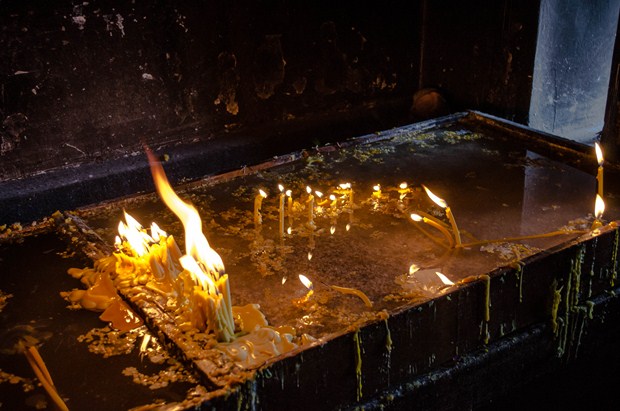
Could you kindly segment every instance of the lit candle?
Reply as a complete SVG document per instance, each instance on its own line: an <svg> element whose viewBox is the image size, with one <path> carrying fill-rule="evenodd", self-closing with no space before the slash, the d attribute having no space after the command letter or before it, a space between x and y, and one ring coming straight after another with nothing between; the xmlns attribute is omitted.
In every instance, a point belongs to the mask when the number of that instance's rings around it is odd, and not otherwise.
<svg viewBox="0 0 620 411"><path fill-rule="evenodd" d="M289 232L292 228L293 206L292 191L292 190L286 190L287 202L287 214L288 218Z"/></svg>
<svg viewBox="0 0 620 411"><path fill-rule="evenodd" d="M339 186L344 192L348 197L349 203L350 208L352 209L354 204L353 197L353 191L351 183L344 183L339 185Z"/></svg>
<svg viewBox="0 0 620 411"><path fill-rule="evenodd" d="M447 286L451 286L454 285L454 282L453 282L444 275L443 273L439 272L435 272L435 273L439 278L443 284Z"/></svg>
<svg viewBox="0 0 620 411"><path fill-rule="evenodd" d="M313 293L313 284L305 275L301 274L298 275L299 279L302 283L308 290L307 294L305 296L302 301L307 301Z"/></svg>
<svg viewBox="0 0 620 411"><path fill-rule="evenodd" d="M592 225L593 230L601 227L602 225L602 219L601 221L605 208L605 204L603 198L598 194L596 195L595 206L595 213L594 211L595 220Z"/></svg>
<svg viewBox="0 0 620 411"><path fill-rule="evenodd" d="M256 195L254 203L254 223L256 227L260 226L262 222L261 210L262 204L263 199L267 197L267 193L261 189L259 189L259 193Z"/></svg>
<svg viewBox="0 0 620 411"><path fill-rule="evenodd" d="M306 190L308 194L308 198L306 201L306 209L308 213L308 224L310 227L314 227L314 197L312 193L312 190L310 186L306 186Z"/></svg>
<svg viewBox="0 0 620 411"><path fill-rule="evenodd" d="M461 247L462 245L460 234L453 215L450 208L445 201L431 192L427 187L423 185L423 187L431 200L436 204L445 210L447 217L451 224L452 230L456 244L456 247Z"/></svg>
<svg viewBox="0 0 620 411"><path fill-rule="evenodd" d="M408 184L405 182L404 182L399 185L398 194L399 192L399 201L403 201L407 195L411 190L408 188Z"/></svg>
<svg viewBox="0 0 620 411"><path fill-rule="evenodd" d="M278 187L280 191L279 204L279 233L281 238L285 237L284 236L284 211L285 213L284 202L285 198L284 187L280 184L279 183Z"/></svg>
<svg viewBox="0 0 620 411"><path fill-rule="evenodd" d="M597 173L597 192L600 197L603 197L603 173L604 175L603 167L604 159L603 155L602 150L597 142L595 142L595 149L598 165L599 165Z"/></svg>
<svg viewBox="0 0 620 411"><path fill-rule="evenodd" d="M377 184L373 186L373 190L372 196L378 200L381 199L382 191L381 193L381 188L380 184Z"/></svg>

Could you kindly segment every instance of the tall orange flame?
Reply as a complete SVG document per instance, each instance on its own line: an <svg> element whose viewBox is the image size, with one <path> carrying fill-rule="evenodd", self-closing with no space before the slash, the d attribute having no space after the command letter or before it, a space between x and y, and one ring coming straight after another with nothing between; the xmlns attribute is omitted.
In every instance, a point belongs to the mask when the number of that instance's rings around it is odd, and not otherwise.
<svg viewBox="0 0 620 411"><path fill-rule="evenodd" d="M155 185L158 193L168 208L170 208L181 221L184 227L185 233L185 240L186 254L192 257L202 264L209 273L217 280L220 276L224 274L224 265L222 259L210 246L207 239L202 232L202 222L198 211L190 204L183 201L174 191L169 182L161 164L150 150L145 148L148 158ZM199 280L204 283L204 278Z"/></svg>

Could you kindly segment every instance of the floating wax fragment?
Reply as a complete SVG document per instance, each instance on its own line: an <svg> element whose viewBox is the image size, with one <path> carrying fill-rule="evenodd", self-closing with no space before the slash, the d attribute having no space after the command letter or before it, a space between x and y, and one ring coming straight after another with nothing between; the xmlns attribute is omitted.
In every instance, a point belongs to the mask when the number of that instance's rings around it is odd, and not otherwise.
<svg viewBox="0 0 620 411"><path fill-rule="evenodd" d="M143 323L142 319L133 312L128 305L116 297L104 312L98 317L103 321L110 322L114 328L120 331L128 331L142 325Z"/></svg>
<svg viewBox="0 0 620 411"><path fill-rule="evenodd" d="M240 329L244 332L251 332L259 328L267 326L268 322L262 312L260 312L260 306L257 304L248 304L244 306L233 306L232 309L234 318L238 321Z"/></svg>

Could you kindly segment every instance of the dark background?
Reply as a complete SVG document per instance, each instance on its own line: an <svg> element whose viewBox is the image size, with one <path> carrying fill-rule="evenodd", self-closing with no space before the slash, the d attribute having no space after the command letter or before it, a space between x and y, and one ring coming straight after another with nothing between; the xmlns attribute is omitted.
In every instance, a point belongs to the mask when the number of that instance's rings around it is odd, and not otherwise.
<svg viewBox="0 0 620 411"><path fill-rule="evenodd" d="M431 86L442 90L453 111L471 108L519 121L526 121L531 86L539 1L490 1L479 3L452 1L391 1L387 2L331 1L294 2L290 1L3 1L0 5L0 118L3 144L0 171L3 180L33 175L62 166L112 161L142 151L142 140L157 148L208 142L211 149L236 138L264 141L264 157L415 121L409 112L414 91ZM236 167L245 161L240 158L212 166L211 172Z"/></svg>

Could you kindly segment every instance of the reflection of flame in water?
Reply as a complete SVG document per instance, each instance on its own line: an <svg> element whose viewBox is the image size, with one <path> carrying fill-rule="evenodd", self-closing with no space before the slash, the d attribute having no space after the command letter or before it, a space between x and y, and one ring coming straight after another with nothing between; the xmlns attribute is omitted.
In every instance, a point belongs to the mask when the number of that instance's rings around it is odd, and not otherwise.
<svg viewBox="0 0 620 411"><path fill-rule="evenodd" d="M597 194L596 196L595 205L595 210L594 214L596 219L599 220L601 219L605 210L605 205L604 201L601 196Z"/></svg>

